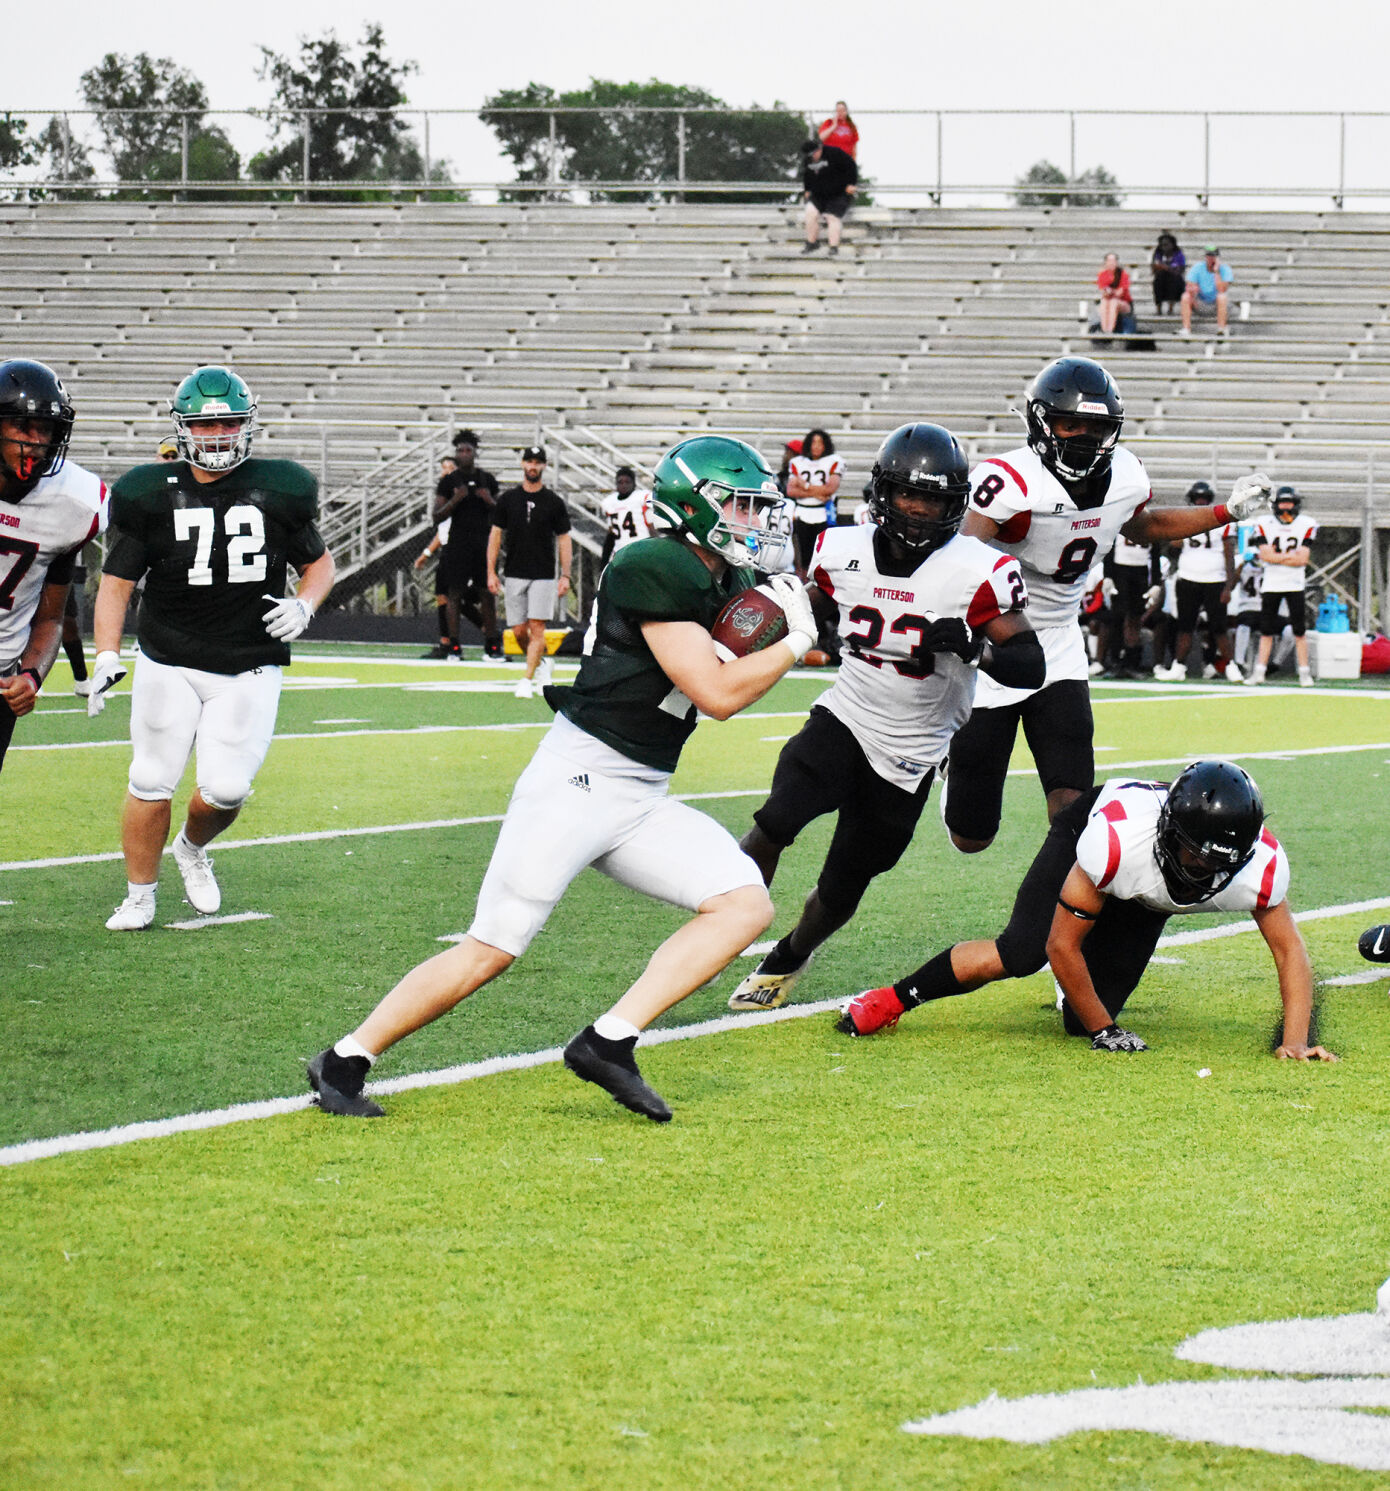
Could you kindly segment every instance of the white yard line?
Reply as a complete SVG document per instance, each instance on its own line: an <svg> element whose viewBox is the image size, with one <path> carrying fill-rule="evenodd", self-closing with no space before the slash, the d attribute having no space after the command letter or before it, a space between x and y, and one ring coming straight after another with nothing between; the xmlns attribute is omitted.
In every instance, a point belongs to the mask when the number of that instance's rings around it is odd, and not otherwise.
<svg viewBox="0 0 1390 1491"><path fill-rule="evenodd" d="M296 1112L313 1105L311 1094L235 1105L220 1109L124 1125L100 1131L61 1135L0 1148L0 1166L11 1166L70 1153L101 1149ZM541 1051L500 1057L368 1084L367 1091L377 1095L454 1085L503 1072L532 1068L561 1061L560 1047ZM773 1011L725 1016L688 1026L652 1031L642 1036L643 1047L693 1039L824 1014L840 1008L845 996L797 1005ZM1205 942L1256 931L1253 921L1160 938L1158 948ZM1295 921L1314 921L1390 907L1390 897L1316 909L1297 914Z"/></svg>

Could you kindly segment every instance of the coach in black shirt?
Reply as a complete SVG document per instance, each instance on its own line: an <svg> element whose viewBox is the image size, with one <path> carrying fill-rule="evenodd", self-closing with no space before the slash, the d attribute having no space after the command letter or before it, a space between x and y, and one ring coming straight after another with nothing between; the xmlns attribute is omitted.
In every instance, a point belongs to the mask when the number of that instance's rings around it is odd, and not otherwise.
<svg viewBox="0 0 1390 1491"><path fill-rule="evenodd" d="M504 592L497 566L505 539L506 557L505 601L507 622L526 654L526 672L516 689L517 698L532 698L537 670L545 650L545 628L554 615L556 601L570 589L572 558L569 515L562 499L541 481L546 461L544 449L535 445L522 452L523 482L500 495L493 511L487 549L487 587L494 596ZM549 681L551 666L547 658L542 668L541 685ZM556 551L560 558L558 579L556 573Z"/></svg>
<svg viewBox="0 0 1390 1491"><path fill-rule="evenodd" d="M820 216L825 215L827 222L828 255L838 255L843 217L847 215L857 190L858 176L856 161L847 152L817 140L806 141L801 148L804 159L803 188L806 205L804 254L814 252L818 246Z"/></svg>
<svg viewBox="0 0 1390 1491"><path fill-rule="evenodd" d="M482 631L486 656L501 657L501 639L494 598L487 585L487 548L493 512L498 493L498 483L491 473L476 465L478 436L466 428L454 436L455 470L439 482L432 518L436 524L450 521L449 537L440 559L440 588L446 596L448 637L458 643L460 611Z"/></svg>

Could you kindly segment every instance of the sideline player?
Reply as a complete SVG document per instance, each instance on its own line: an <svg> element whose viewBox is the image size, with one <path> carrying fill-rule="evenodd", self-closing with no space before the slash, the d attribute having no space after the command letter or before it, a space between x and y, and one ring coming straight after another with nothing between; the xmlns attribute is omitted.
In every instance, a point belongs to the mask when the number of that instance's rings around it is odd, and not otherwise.
<svg viewBox="0 0 1390 1491"><path fill-rule="evenodd" d="M622 466L614 472L615 493L601 499L600 510L608 529L600 557L600 567L606 566L616 552L636 541L652 536L651 507L651 493L637 486L636 475L632 467Z"/></svg>
<svg viewBox="0 0 1390 1491"><path fill-rule="evenodd" d="M817 541L829 524L833 526L831 511L843 477L843 458L835 452L833 441L827 431L815 427L802 439L800 452L794 455L789 464L786 494L795 504L793 532L796 574L804 580L809 573L812 552Z"/></svg>
<svg viewBox="0 0 1390 1491"><path fill-rule="evenodd" d="M813 819L835 812L836 830L824 864L797 924L739 985L728 1002L731 1009L767 1009L783 1005L816 949L853 916L872 878L894 868L911 841L938 765L970 710L977 668L1018 686L1035 687L1044 679L1044 655L1022 611L1028 598L1017 561L957 532L970 497L969 464L951 432L931 423L914 423L897 428L881 445L872 472L871 523L827 529L818 540L812 562L812 600L837 613L843 663L835 685L814 705L807 723L780 752L771 791L742 842L770 888L781 854Z"/></svg>
<svg viewBox="0 0 1390 1491"><path fill-rule="evenodd" d="M1119 391L1106 370L1090 359L1065 357L1048 364L1031 383L1026 406L1027 444L1002 456L986 458L973 471L971 507L960 530L1019 558L1029 593L1028 615L1047 656L1046 683L1038 690L1011 688L986 677L979 681L971 717L952 742L942 814L954 846L969 854L988 848L998 830L1007 771L1018 727L1021 723L1045 794L1049 819L1094 783L1093 723L1088 686L1088 657L1077 611L1088 570L1120 534L1141 545L1179 540L1267 510L1270 482L1260 473L1237 481L1229 501L1210 508L1152 508L1149 479L1137 457L1117 444L1125 413Z"/></svg>
<svg viewBox="0 0 1390 1491"><path fill-rule="evenodd" d="M312 1059L307 1074L325 1112L371 1118L383 1110L362 1092L367 1071L381 1053L499 975L525 950L573 879L588 865L644 893L699 913L656 950L644 971L611 1009L569 1041L564 1058L571 1072L604 1088L621 1105L659 1122L671 1118L670 1108L642 1079L633 1055L640 1030L717 974L770 924L774 912L757 867L719 823L667 795L670 777L700 712L725 720L764 695L811 647L816 627L804 588L789 576L772 579L789 621L789 637L748 656L721 663L708 630L726 601L752 583L751 564L766 567L765 543L780 548L783 536L765 527L765 517L780 499L773 474L756 451L738 440L706 435L681 442L665 454L654 472L653 509L660 535L628 546L615 556L600 579L597 615L574 686L544 690L558 716L515 787L478 899L474 921L464 941L410 972L353 1033Z"/></svg>
<svg viewBox="0 0 1390 1491"><path fill-rule="evenodd" d="M849 1002L837 1028L850 1035L866 1035L895 1024L904 1012L930 1000L960 994L1004 978L1027 977L1050 961L1068 1034L1088 1036L1093 1049L1124 1053L1147 1049L1142 1039L1115 1023L1150 962L1169 916L1207 912L1249 912L1268 946L1277 970L1283 1013L1282 1036L1274 1055L1286 1059L1335 1061L1335 1055L1310 1040L1314 980L1307 951L1286 898L1290 875L1286 852L1265 828L1262 798L1252 779L1238 765L1203 759L1188 766L1172 783L1116 779L1072 802L1054 817L1046 840L1018 890L1009 924L997 940L956 943L896 984L862 993Z"/></svg>
<svg viewBox="0 0 1390 1491"><path fill-rule="evenodd" d="M171 799L197 741L197 785L172 850L190 903L203 915L218 911L222 899L205 847L238 817L271 741L290 641L301 634L333 585L334 564L316 528L318 485L310 472L294 462L250 457L258 407L246 383L225 367L204 365L180 382L171 404L181 462L141 464L124 474L112 488L112 535L95 607L96 666L87 710L95 716L104 707L106 692L127 673L118 653L129 599L139 579L147 580L138 621L139 661L131 694L132 759L121 833L128 880L126 897L105 924L110 931L141 931L154 921L159 862L171 824ZM288 565L301 576L296 597L283 598Z"/></svg>
<svg viewBox="0 0 1390 1491"><path fill-rule="evenodd" d="M1219 673L1232 683L1243 682L1243 673L1233 658L1228 613L1236 582L1235 545L1236 527L1234 523L1191 536L1174 546L1178 551L1175 584L1178 634L1172 667L1154 675L1167 681L1184 681L1188 675L1188 659L1194 641L1199 617L1205 614L1208 633L1215 648L1216 660L1205 667L1203 677L1214 677ZM1215 492L1207 481L1196 481L1185 495L1190 506L1209 506L1215 502Z"/></svg>
<svg viewBox="0 0 1390 1491"><path fill-rule="evenodd" d="M0 362L0 767L8 749L17 720L32 711L38 693L57 657L71 581L81 550L105 525L106 490L99 477L66 459L75 412L61 381L47 365L24 358Z"/></svg>
<svg viewBox="0 0 1390 1491"><path fill-rule="evenodd" d="M1314 682L1310 668L1306 628L1305 578L1312 545L1319 527L1313 518L1300 516L1302 502L1293 486L1281 486L1275 494L1272 515L1259 521L1249 539L1262 565L1260 639L1254 670L1246 682L1254 686L1264 682L1273 644L1283 626L1280 610L1286 605L1295 644L1300 687L1313 687Z"/></svg>

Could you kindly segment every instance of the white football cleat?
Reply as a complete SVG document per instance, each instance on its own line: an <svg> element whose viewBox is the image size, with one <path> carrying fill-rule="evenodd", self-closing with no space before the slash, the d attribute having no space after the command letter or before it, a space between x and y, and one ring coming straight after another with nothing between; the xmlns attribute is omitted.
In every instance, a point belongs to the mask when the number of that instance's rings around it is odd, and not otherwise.
<svg viewBox="0 0 1390 1491"><path fill-rule="evenodd" d="M156 905L153 894L144 895L128 894L105 923L106 929L114 931L132 931L148 929L154 921Z"/></svg>
<svg viewBox="0 0 1390 1491"><path fill-rule="evenodd" d="M75 696L82 698L86 698L90 696L92 687L90 679L85 679L74 682L73 692Z"/></svg>
<svg viewBox="0 0 1390 1491"><path fill-rule="evenodd" d="M544 656L539 663L535 677L535 684L537 688L541 688L553 682L554 663L552 657Z"/></svg>
<svg viewBox="0 0 1390 1491"><path fill-rule="evenodd" d="M742 980L728 1000L728 1009L740 1011L771 1010L782 1006L811 962L812 955L791 972L780 974L764 973L756 969Z"/></svg>
<svg viewBox="0 0 1390 1491"><path fill-rule="evenodd" d="M1218 677L1218 670L1215 663L1208 663L1204 665L1202 676L1203 680L1212 680Z"/></svg>
<svg viewBox="0 0 1390 1491"><path fill-rule="evenodd" d="M530 699L534 697L534 688L532 679L523 677L515 684L514 695L517 699Z"/></svg>
<svg viewBox="0 0 1390 1491"><path fill-rule="evenodd" d="M1315 681L1310 669L1299 669L1298 678L1300 687L1311 687L1315 686Z"/></svg>
<svg viewBox="0 0 1390 1491"><path fill-rule="evenodd" d="M1244 676L1243 672L1233 658L1227 662L1225 673L1225 677L1228 682L1236 683L1240 683L1244 681Z"/></svg>
<svg viewBox="0 0 1390 1491"><path fill-rule="evenodd" d="M212 862L203 848L190 844L181 830L173 845L173 855L182 877L187 899L196 911L205 915L217 912L221 904L221 893L212 871Z"/></svg>

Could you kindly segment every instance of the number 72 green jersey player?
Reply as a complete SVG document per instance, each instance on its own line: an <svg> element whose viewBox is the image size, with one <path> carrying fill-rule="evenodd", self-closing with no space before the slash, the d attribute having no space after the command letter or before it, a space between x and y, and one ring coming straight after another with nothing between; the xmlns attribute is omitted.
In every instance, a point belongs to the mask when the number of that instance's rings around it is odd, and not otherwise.
<svg viewBox="0 0 1390 1491"><path fill-rule="evenodd" d="M171 822L171 799L197 741L197 786L173 849L189 902L204 915L218 910L222 899L205 846L236 819L269 748L290 641L301 634L333 585L334 565L316 528L318 496L314 475L294 462L250 457L258 407L245 382L229 369L205 365L182 380L171 405L181 460L136 466L117 481L111 493L111 537L95 609L96 666L88 713L99 714L113 685L126 675L118 652L129 598L139 580L146 581L138 629L140 659L132 689L132 760L121 834L128 878L127 896L106 924L113 931L141 930L153 924L159 861ZM289 568L299 573L297 594L284 598Z"/></svg>
<svg viewBox="0 0 1390 1491"><path fill-rule="evenodd" d="M572 880L589 865L625 885L698 913L660 946L617 1004L570 1041L563 1056L572 1073L605 1089L618 1103L657 1122L670 1119L670 1109L640 1076L633 1053L640 1030L721 970L771 924L772 906L757 866L721 824L667 794L670 775L701 711L724 720L764 695L811 647L816 630L804 586L784 575L771 581L788 619L789 637L750 655L721 662L709 629L725 602L752 582L751 566L773 570L785 536L766 525L781 500L773 473L755 450L740 441L710 435L683 441L665 455L656 467L652 508L658 535L626 546L605 569L583 661L573 688L547 687L545 697L559 715L516 785L480 892L474 921L463 941L409 972L357 1029L311 1060L307 1074L325 1112L371 1118L383 1111L362 1089L371 1065L381 1053L502 973L529 945Z"/></svg>

